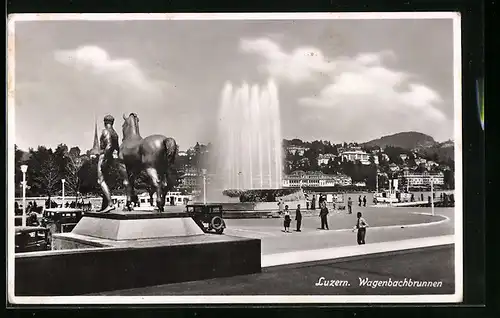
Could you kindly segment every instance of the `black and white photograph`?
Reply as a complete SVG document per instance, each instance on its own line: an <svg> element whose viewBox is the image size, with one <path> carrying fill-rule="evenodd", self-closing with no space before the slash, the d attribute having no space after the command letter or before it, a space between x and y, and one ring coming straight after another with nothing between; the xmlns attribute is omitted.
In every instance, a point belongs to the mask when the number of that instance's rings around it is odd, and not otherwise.
<svg viewBox="0 0 500 318"><path fill-rule="evenodd" d="M139 304L457 303L463 300L463 236L461 55L460 14L451 12L387 13L16 14L8 17L8 95L7 118L8 144L7 283L9 302L16 304Z"/></svg>

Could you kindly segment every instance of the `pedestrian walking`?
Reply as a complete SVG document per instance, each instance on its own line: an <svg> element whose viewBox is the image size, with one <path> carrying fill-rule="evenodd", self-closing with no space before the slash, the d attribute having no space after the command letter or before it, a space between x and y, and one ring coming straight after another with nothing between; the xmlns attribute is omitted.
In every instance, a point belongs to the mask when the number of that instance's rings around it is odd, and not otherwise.
<svg viewBox="0 0 500 318"><path fill-rule="evenodd" d="M320 206L320 213L321 225L321 229L324 229L329 230L328 221L328 216L329 212L325 201L322 201L321 205Z"/></svg>
<svg viewBox="0 0 500 318"><path fill-rule="evenodd" d="M353 233L356 229L358 231L357 234L357 241L358 245L361 245L365 244L366 228L369 226L365 219L362 217L362 213L358 211L357 216L357 222L353 230Z"/></svg>
<svg viewBox="0 0 500 318"><path fill-rule="evenodd" d="M301 208L300 204L297 205L297 206L295 218L296 222L296 230L297 232L301 232L301 228L302 216L300 208Z"/></svg>
<svg viewBox="0 0 500 318"><path fill-rule="evenodd" d="M352 214L352 202L353 204L351 197L349 197L348 200L348 214Z"/></svg>
<svg viewBox="0 0 500 318"><path fill-rule="evenodd" d="M291 222L290 213L288 209L288 205L285 205L284 216L284 230L285 232L289 232L290 224Z"/></svg>
<svg viewBox="0 0 500 318"><path fill-rule="evenodd" d="M311 209L314 210L316 209L316 195L313 195L312 198L311 205Z"/></svg>
<svg viewBox="0 0 500 318"><path fill-rule="evenodd" d="M367 200L366 195L363 197L363 207L366 207Z"/></svg>
<svg viewBox="0 0 500 318"><path fill-rule="evenodd" d="M362 199L361 194L358 199L358 204L360 208L362 205Z"/></svg>

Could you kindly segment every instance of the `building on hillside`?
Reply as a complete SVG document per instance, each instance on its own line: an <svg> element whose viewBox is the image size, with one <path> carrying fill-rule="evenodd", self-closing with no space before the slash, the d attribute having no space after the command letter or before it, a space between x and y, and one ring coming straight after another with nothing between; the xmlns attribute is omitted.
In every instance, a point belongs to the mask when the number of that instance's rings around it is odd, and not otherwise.
<svg viewBox="0 0 500 318"><path fill-rule="evenodd" d="M379 165L379 159L377 155L373 155L372 158L373 156L373 161L375 165Z"/></svg>
<svg viewBox="0 0 500 318"><path fill-rule="evenodd" d="M354 183L354 186L359 187L366 187L366 182L362 181L363 182L358 182Z"/></svg>
<svg viewBox="0 0 500 318"><path fill-rule="evenodd" d="M435 167L437 167L440 165L433 161L427 161L426 163L426 167L427 169L431 169Z"/></svg>
<svg viewBox="0 0 500 318"><path fill-rule="evenodd" d="M444 185L444 175L442 172L436 173L430 173L426 172L422 173L418 173L404 169L398 176L398 183L402 189L411 188L413 189L418 188L426 189L430 188L431 184L431 179L434 186L439 188Z"/></svg>
<svg viewBox="0 0 500 318"><path fill-rule="evenodd" d="M355 161L359 160L362 164L367 165L371 164L370 163L369 158L369 154L359 149L352 149L351 147L351 149L341 152L340 155L342 159L342 161ZM360 147L355 147L358 148Z"/></svg>
<svg viewBox="0 0 500 318"><path fill-rule="evenodd" d="M299 156L303 156L306 151L310 149L306 147L296 146L288 146L286 149L288 153L295 155L298 154Z"/></svg>
<svg viewBox="0 0 500 318"><path fill-rule="evenodd" d="M319 171L306 172L299 170L292 173L283 177L283 187L287 188L294 187L323 187L344 186L352 184L352 179L348 176L340 174L325 174Z"/></svg>
<svg viewBox="0 0 500 318"><path fill-rule="evenodd" d="M405 161L408 159L408 155L406 154L401 154L399 155L402 160Z"/></svg>
<svg viewBox="0 0 500 318"><path fill-rule="evenodd" d="M197 188L199 188L202 183L202 177L201 173L198 169L191 167L186 167L183 172L183 176L182 180L179 185L179 188L187 190L193 190Z"/></svg>
<svg viewBox="0 0 500 318"><path fill-rule="evenodd" d="M323 165L327 165L328 164L330 160L334 160L336 157L336 155L332 154L320 154L318 157L318 164L319 166Z"/></svg>
<svg viewBox="0 0 500 318"><path fill-rule="evenodd" d="M185 157L188 155L186 151L179 151L178 154L178 156Z"/></svg>
<svg viewBox="0 0 500 318"><path fill-rule="evenodd" d="M394 163L391 163L389 166L389 170L392 172L399 172L400 170L399 166Z"/></svg>
<svg viewBox="0 0 500 318"><path fill-rule="evenodd" d="M415 161L416 165L425 164L426 164L427 160L423 158L416 158Z"/></svg>

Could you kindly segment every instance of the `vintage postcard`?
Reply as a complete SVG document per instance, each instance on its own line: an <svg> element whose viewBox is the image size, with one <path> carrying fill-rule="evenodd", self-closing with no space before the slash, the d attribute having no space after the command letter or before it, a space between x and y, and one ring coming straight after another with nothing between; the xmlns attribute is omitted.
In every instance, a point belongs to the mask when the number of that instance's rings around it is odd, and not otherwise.
<svg viewBox="0 0 500 318"><path fill-rule="evenodd" d="M455 303L463 301L461 70L460 14L451 12L429 13L397 13L141 14L19 14L8 17L8 293L11 304L50 304L353 303Z"/></svg>

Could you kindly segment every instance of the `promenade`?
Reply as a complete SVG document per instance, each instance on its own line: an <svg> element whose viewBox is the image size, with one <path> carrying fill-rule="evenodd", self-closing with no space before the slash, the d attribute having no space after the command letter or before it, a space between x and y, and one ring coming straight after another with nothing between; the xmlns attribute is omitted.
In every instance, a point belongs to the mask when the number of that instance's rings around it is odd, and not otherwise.
<svg viewBox="0 0 500 318"><path fill-rule="evenodd" d="M426 214L430 212L423 208L418 209L398 208L384 209L367 207L361 209L370 226L366 237L367 244L360 246L356 244L356 234L351 231L356 216L343 212L329 214L330 230L318 230L319 217L312 215L303 218L303 232L286 233L281 231L282 219L256 219L228 220L225 235L230 235L260 238L262 243L262 261L263 272L258 274L158 286L129 290L107 292L99 295L142 296L187 295L376 295L453 294L455 286L454 267L454 209L447 208L437 209L434 216ZM360 285L360 279L367 281L405 280L439 282L440 288L408 286L400 288L385 286L374 288ZM315 285L322 276L327 280L338 280L342 286L332 287Z"/></svg>

